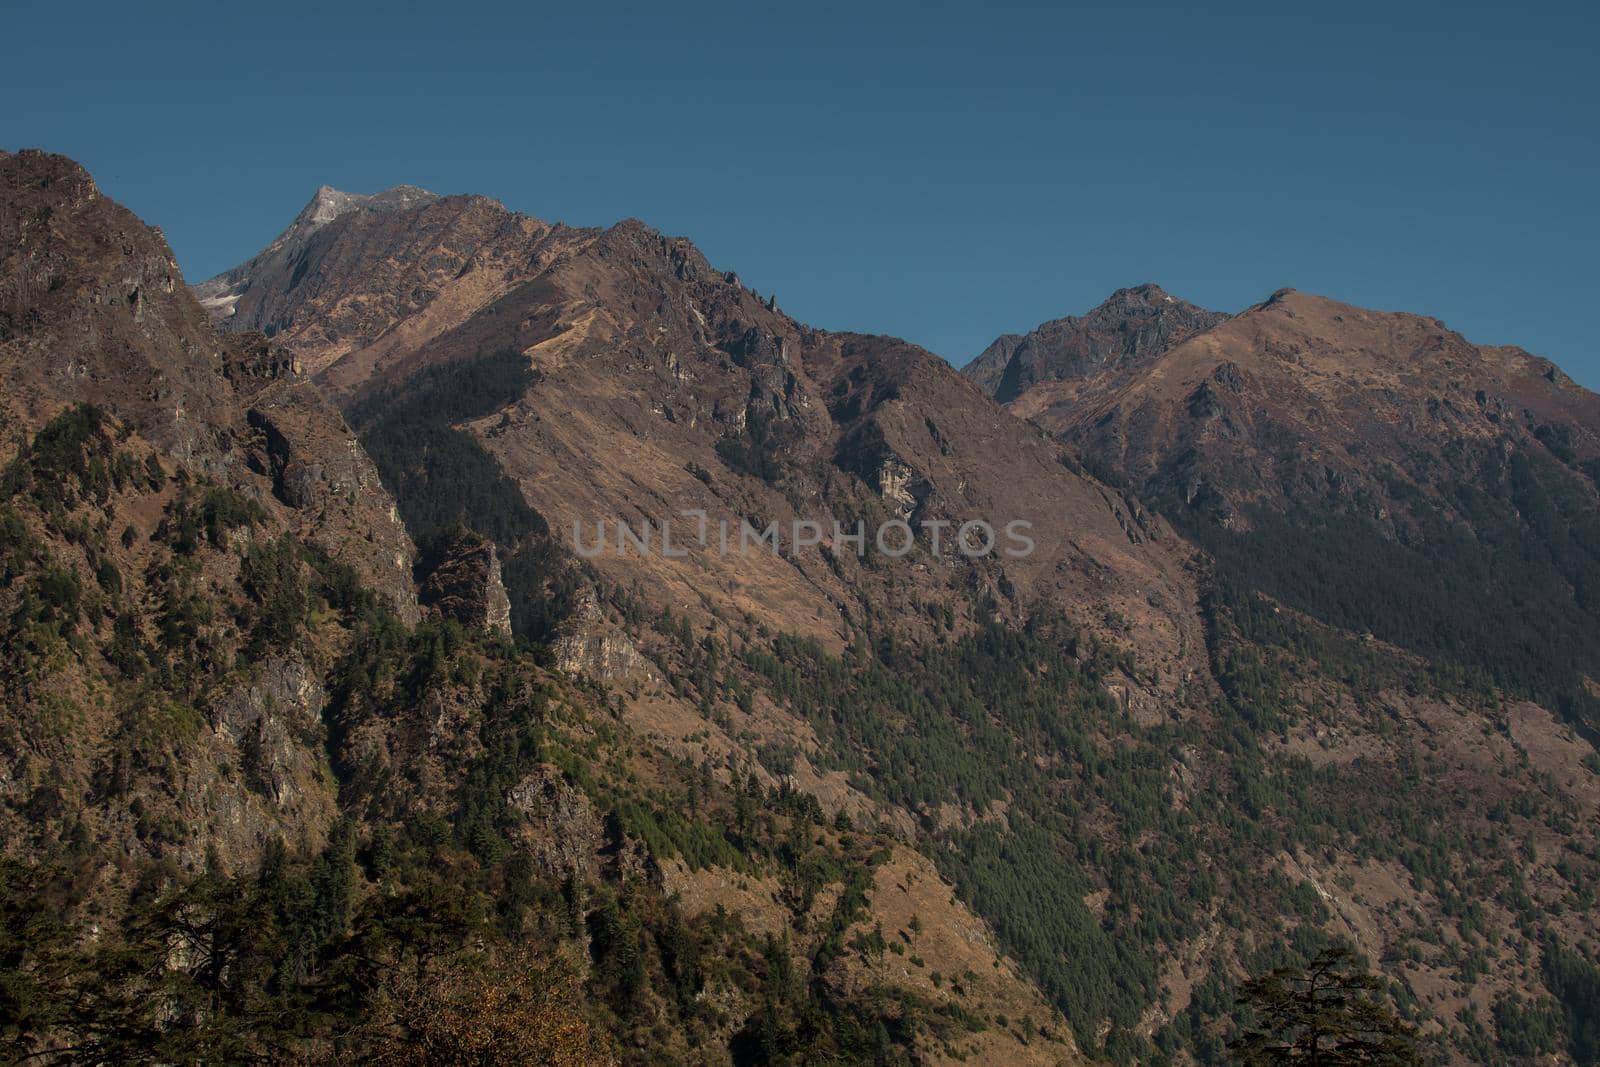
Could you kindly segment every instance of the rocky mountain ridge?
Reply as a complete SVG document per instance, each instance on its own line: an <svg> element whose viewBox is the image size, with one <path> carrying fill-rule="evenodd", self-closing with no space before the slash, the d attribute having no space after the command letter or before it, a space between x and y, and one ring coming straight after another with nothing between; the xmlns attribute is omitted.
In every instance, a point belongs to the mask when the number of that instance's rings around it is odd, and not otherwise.
<svg viewBox="0 0 1600 1067"><path fill-rule="evenodd" d="M719 518L848 525L866 514L958 523L985 514L1059 528L1061 515L1072 515L1073 537L1054 537L1007 572L1024 600L1036 579L1066 588L1099 557L1106 575L1148 572L1146 583L1180 583L1181 560L1166 554L1138 524L1151 518L1065 468L1025 427L1001 417L938 358L898 340L815 331L786 317L726 272L715 270L691 244L630 220L607 230L575 230L514 215L481 198L451 198L408 213L350 216L324 230L325 252L298 288L279 277L271 300L296 300L295 324L276 334L361 424L418 373L523 353L530 380L463 425L566 541L575 523L662 520L686 506ZM768 624L805 625L838 641L859 568L848 559L731 560L696 551L686 565L602 559L596 565L620 575L641 568L691 602L710 595L723 610L774 611ZM1163 645L1194 644L1197 622L1166 618ZM1123 612L1143 621L1150 593L1129 590ZM994 479L990 455L1027 472L1019 479ZM632 438L638 445L619 457L595 442ZM368 316L360 332L342 326L354 306ZM397 285L411 295L398 304L390 295Z"/></svg>
<svg viewBox="0 0 1600 1067"><path fill-rule="evenodd" d="M400 185L372 194L352 194L323 185L284 232L251 260L194 286L194 290L202 305L214 319L227 319L238 313L239 303L257 278L287 269L292 274L298 264L304 261L308 245L319 230L344 215L360 211L378 212L403 210L440 199L438 195L416 186Z"/></svg>

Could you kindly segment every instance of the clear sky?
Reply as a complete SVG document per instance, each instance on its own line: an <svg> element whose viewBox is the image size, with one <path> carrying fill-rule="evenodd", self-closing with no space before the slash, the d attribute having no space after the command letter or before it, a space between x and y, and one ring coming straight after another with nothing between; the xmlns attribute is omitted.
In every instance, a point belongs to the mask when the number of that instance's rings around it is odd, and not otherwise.
<svg viewBox="0 0 1600 1067"><path fill-rule="evenodd" d="M1597 172L1600 168L1600 19L1592 4L1231 4L694 4L542 4L52 3L12 0L0 20L0 147L48 147L84 161L108 193L164 229L191 281L246 259L282 229L322 182L360 193L407 181L441 192L481 192L543 219L603 225L631 215L696 241L710 258L813 325L900 334L962 364L997 334L1089 308L1117 287L1151 281L1203 305L1235 311L1287 285L1373 307L1433 313L1477 342L1520 343L1600 387Z"/></svg>

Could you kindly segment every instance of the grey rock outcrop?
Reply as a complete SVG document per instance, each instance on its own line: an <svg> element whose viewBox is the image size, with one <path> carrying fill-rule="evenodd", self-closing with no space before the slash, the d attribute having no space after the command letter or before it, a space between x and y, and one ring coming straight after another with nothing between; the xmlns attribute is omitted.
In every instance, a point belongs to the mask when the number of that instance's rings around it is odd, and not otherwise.
<svg viewBox="0 0 1600 1067"><path fill-rule="evenodd" d="M659 674L649 660L642 655L627 636L607 620L592 589L586 589L579 596L573 612L563 625L561 633L551 648L557 666L568 673L579 674L610 684L632 681L660 681Z"/></svg>
<svg viewBox="0 0 1600 1067"><path fill-rule="evenodd" d="M423 604L443 617L455 620L465 626L482 627L511 636L510 601L503 582L502 567L495 543L477 534L463 529L445 546L422 585L421 596Z"/></svg>
<svg viewBox="0 0 1600 1067"><path fill-rule="evenodd" d="M598 858L604 844L604 828L588 797L565 780L558 769L549 765L541 765L511 789L507 797L509 806L526 817L522 835L536 864L555 877L573 876L582 880L596 876L598 869Z"/></svg>

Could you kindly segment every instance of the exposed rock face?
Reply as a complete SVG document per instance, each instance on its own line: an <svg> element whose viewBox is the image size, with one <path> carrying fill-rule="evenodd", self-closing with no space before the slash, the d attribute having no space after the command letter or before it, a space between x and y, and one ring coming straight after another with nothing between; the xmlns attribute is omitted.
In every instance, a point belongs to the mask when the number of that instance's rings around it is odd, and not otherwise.
<svg viewBox="0 0 1600 1067"><path fill-rule="evenodd" d="M586 796L565 780L558 768L542 765L512 788L507 798L510 806L528 817L523 838L535 860L543 870L556 877L593 878L597 873L600 854L605 843L603 823Z"/></svg>
<svg viewBox="0 0 1600 1067"><path fill-rule="evenodd" d="M962 371L1002 404L1009 403L1040 383L1130 373L1179 344L1228 320L1228 314L1210 311L1171 296L1152 283L1119 290L1085 316L1071 316L1044 323L1028 334L1003 334Z"/></svg>
<svg viewBox="0 0 1600 1067"><path fill-rule="evenodd" d="M917 474L911 467L894 457L885 458L877 473L877 483L880 494L901 519L910 518L916 511L918 500L912 488Z"/></svg>
<svg viewBox="0 0 1600 1067"><path fill-rule="evenodd" d="M274 656L262 665L257 679L226 694L215 706L213 728L244 755L247 783L281 808L292 809L305 805L307 796L322 799L321 765L303 739L319 732L326 693L317 675L299 655Z"/></svg>
<svg viewBox="0 0 1600 1067"><path fill-rule="evenodd" d="M303 364L290 352L259 334L238 334L235 338L223 366L223 373L241 394L248 394L274 382L296 378L304 374Z"/></svg>
<svg viewBox="0 0 1600 1067"><path fill-rule="evenodd" d="M485 597L484 627L510 637L512 632L510 621L510 603L502 578L499 564L497 559L491 570L488 586Z"/></svg>
<svg viewBox="0 0 1600 1067"><path fill-rule="evenodd" d="M583 675L610 684L638 681L660 681L660 676L654 666L642 655L624 632L609 623L599 605L593 589L589 588L582 593L572 614L562 625L562 632L551 647L558 668L570 673Z"/></svg>
<svg viewBox="0 0 1600 1067"><path fill-rule="evenodd" d="M376 468L349 427L335 415L310 381L290 376L253 395L245 418L257 435L249 455L253 468L271 477L274 495L292 510L291 517L307 537L321 542L335 559L351 565L369 586L383 593L402 620L413 624L420 615L412 573L415 551L393 501L380 480Z"/></svg>
<svg viewBox="0 0 1600 1067"><path fill-rule="evenodd" d="M442 616L469 626L482 627L510 636L510 602L503 582L501 565L495 543L470 532L464 531L440 551L440 557L421 586L422 603Z"/></svg>

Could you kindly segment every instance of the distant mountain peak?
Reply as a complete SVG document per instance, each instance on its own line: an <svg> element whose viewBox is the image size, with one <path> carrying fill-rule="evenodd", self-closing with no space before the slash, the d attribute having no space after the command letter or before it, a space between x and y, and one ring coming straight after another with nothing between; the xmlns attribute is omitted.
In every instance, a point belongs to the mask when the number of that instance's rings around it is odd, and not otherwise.
<svg viewBox="0 0 1600 1067"><path fill-rule="evenodd" d="M1045 322L1026 334L1003 334L962 371L1003 404L1011 402L1038 383L1081 378L1111 369L1127 370L1140 366L1179 344L1226 321L1231 316L1202 308L1173 296L1153 282L1116 289L1107 299L1082 316L1070 316Z"/></svg>
<svg viewBox="0 0 1600 1067"><path fill-rule="evenodd" d="M344 192L324 183L319 188L295 221L296 225L322 226L353 210L362 209L385 211L402 210L426 204L440 199L439 195L415 185L400 184L373 194L359 194Z"/></svg>
<svg viewBox="0 0 1600 1067"><path fill-rule="evenodd" d="M214 320L227 320L236 312L239 299L248 290L253 279L273 264L297 259L317 232L342 217L358 211L399 212L427 206L444 198L416 185L400 184L373 194L348 193L323 183L287 229L262 251L246 262L194 286L195 293Z"/></svg>
<svg viewBox="0 0 1600 1067"><path fill-rule="evenodd" d="M1116 289L1101 306L1134 303L1176 303L1179 299L1167 293L1159 284L1147 282L1135 286Z"/></svg>
<svg viewBox="0 0 1600 1067"><path fill-rule="evenodd" d="M370 194L349 193L323 183L287 229L263 251L264 255L306 238L312 233L343 216L359 210L386 212L402 211L427 205L443 198L439 195L415 185L401 184Z"/></svg>

